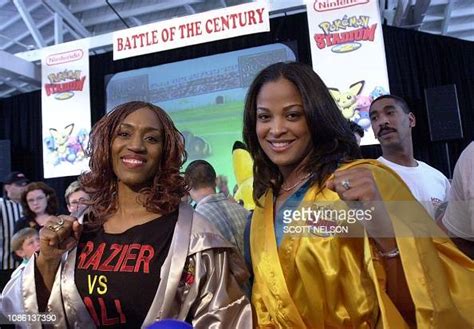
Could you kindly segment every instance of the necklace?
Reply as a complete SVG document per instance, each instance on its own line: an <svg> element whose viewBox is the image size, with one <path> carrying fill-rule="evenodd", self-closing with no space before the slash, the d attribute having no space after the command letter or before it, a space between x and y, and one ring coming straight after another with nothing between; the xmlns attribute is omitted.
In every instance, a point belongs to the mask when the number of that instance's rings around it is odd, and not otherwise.
<svg viewBox="0 0 474 329"><path fill-rule="evenodd" d="M286 192L288 192L292 190L306 180L311 176L311 173L309 173L307 174L296 182L295 184L289 187L284 187L282 183L281 189Z"/></svg>

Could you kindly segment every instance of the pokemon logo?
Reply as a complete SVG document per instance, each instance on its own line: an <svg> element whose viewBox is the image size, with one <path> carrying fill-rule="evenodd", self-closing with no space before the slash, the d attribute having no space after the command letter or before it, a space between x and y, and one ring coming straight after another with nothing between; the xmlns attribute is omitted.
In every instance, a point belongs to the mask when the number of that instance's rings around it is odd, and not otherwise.
<svg viewBox="0 0 474 329"><path fill-rule="evenodd" d="M332 32L336 32L341 30L345 30L348 28L368 28L369 24L370 16L361 16L357 17L357 16L348 17L345 14L342 19L337 19L332 22L327 21L319 24L319 27L323 30L324 34L328 34Z"/></svg>
<svg viewBox="0 0 474 329"><path fill-rule="evenodd" d="M64 71L56 73L52 73L48 75L48 78L51 83L56 83L68 80L79 80L80 78L81 71L79 70L64 70Z"/></svg>
<svg viewBox="0 0 474 329"><path fill-rule="evenodd" d="M82 91L85 83L86 76L81 76L81 70L64 70L64 71L49 74L48 77L50 83L45 83L45 89L47 96L53 95L54 93L56 99L61 100L69 99L74 95L73 91Z"/></svg>
<svg viewBox="0 0 474 329"><path fill-rule="evenodd" d="M314 35L314 39L318 48L323 49L327 47L332 47L332 51L336 53L343 53L355 50L361 47L360 43L355 41L374 41L377 24L369 25L370 17L368 16L354 16L348 17L345 14L341 19L337 19L331 22L327 21L323 22L318 25L324 33L317 33Z"/></svg>

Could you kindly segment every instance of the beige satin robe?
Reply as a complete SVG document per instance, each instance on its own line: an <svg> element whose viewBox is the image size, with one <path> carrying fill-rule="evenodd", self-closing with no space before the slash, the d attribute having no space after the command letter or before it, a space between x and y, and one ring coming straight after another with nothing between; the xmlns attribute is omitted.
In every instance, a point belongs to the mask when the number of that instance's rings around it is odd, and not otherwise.
<svg viewBox="0 0 474 329"><path fill-rule="evenodd" d="M180 320L191 319L194 328L252 328L251 305L240 287L248 278L248 272L241 256L235 253L233 248L209 222L193 211L189 205L181 204L173 238L168 255L161 269L161 280L154 299L142 325L142 329L160 319L172 318ZM54 324L54 328L95 328L94 323L88 312L76 287L74 280L76 249L75 248L64 256L58 270L48 303L48 312L53 313L58 317ZM38 314L34 273L35 261L33 257L21 273L10 280L3 292L1 308L3 314ZM183 269L194 268L194 279L192 283L182 282ZM31 323L31 325L21 324L26 328L41 328L40 323Z"/></svg>

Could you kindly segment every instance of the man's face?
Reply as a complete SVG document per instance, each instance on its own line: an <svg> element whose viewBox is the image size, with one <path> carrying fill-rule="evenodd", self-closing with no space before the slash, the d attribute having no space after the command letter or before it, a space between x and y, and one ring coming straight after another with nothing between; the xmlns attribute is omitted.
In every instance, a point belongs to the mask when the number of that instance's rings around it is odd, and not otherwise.
<svg viewBox="0 0 474 329"><path fill-rule="evenodd" d="M26 181L21 183L17 183L7 184L6 183L4 187L8 197L10 199L17 202L20 202L22 193L25 191L27 185Z"/></svg>
<svg viewBox="0 0 474 329"><path fill-rule="evenodd" d="M370 107L370 117L372 128L376 137L379 141L382 147L395 147L402 146L406 143L411 143L411 130L415 125L415 118L412 112L406 113L395 99L386 98L378 101Z"/></svg>

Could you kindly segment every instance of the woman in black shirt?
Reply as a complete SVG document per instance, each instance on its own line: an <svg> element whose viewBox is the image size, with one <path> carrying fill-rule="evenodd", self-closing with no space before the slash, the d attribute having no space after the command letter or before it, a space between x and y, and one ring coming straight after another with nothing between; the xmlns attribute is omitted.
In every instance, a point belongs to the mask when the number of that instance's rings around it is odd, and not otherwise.
<svg viewBox="0 0 474 329"><path fill-rule="evenodd" d="M92 130L89 148L91 170L80 177L81 184L90 196L88 216L83 229L75 218L67 216L51 217L42 230L40 253L26 267L19 279L10 281L4 292L3 312L16 313L37 309L41 312L48 310L57 316L57 326L125 328L145 326L164 318L172 318L192 323L194 327L250 328L252 324L250 304L238 285L248 278L244 263L214 227L180 201L186 191L184 180L179 171L185 159L184 141L167 114L159 107L144 102L130 102L117 107L98 122ZM22 278L34 273L35 280L27 285Z"/></svg>

